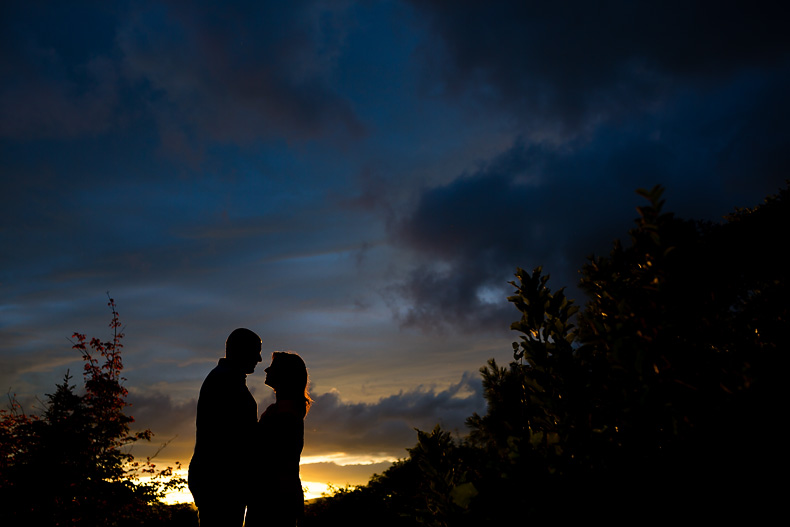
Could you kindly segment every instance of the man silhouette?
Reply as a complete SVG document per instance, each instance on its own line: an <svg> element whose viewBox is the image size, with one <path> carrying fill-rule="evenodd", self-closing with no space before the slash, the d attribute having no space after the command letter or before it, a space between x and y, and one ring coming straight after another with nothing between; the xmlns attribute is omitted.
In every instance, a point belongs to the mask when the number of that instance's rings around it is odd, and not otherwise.
<svg viewBox="0 0 790 527"><path fill-rule="evenodd" d="M196 423L196 442L193 456L189 465L188 484L198 510L200 527L243 526L249 486L249 469L246 465L253 457L253 445L257 422L257 404L246 384L246 375L252 373L261 359L262 341L258 335L246 328L238 328L231 333L225 342L225 355L203 381L198 400Z"/></svg>

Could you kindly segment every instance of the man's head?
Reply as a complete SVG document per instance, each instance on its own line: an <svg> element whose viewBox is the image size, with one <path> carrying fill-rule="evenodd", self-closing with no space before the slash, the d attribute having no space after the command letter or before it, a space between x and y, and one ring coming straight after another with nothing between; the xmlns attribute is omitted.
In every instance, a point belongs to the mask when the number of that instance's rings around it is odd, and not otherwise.
<svg viewBox="0 0 790 527"><path fill-rule="evenodd" d="M225 357L231 362L235 364L247 374L252 373L258 363L262 361L261 350L262 352L262 340L257 334L250 330L245 328L237 328L228 337L225 344Z"/></svg>

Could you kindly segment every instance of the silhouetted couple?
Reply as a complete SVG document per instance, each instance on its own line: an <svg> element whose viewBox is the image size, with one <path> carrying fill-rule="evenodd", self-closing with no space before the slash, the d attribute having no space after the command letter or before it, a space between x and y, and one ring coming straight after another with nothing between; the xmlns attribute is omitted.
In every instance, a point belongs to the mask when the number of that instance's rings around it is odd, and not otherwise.
<svg viewBox="0 0 790 527"><path fill-rule="evenodd" d="M299 473L299 463L304 441L304 418L311 403L307 388L308 376L304 361L296 353L274 352L270 366L266 370L265 384L274 389L276 402L268 407L258 420L256 401L246 386L246 375L251 374L262 359L262 340L250 329L240 328L232 332L225 342L225 356L209 374L201 387L197 408L195 449L189 468L188 483L197 507L201 527L223 526L276 527L287 525L293 527L304 513L304 498Z"/></svg>

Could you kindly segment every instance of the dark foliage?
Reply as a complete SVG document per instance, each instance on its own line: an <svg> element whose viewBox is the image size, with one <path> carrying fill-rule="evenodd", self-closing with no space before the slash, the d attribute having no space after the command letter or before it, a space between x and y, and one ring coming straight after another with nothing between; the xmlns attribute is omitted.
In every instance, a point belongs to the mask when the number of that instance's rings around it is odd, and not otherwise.
<svg viewBox="0 0 790 527"><path fill-rule="evenodd" d="M787 373L790 257L785 249L790 223L790 189L785 188L754 209L738 209L720 224L683 220L663 211L662 188L638 192L649 202L639 212L628 246L616 241L608 256L591 257L581 270L581 287L589 299L581 312L560 290L552 292L540 266L530 273L518 268L511 301L522 316L510 326L522 336L513 346L514 361L502 368L493 358L481 371L488 413L469 417L470 435L457 442L439 428L430 433L418 432L418 443L404 459L363 487L326 498L307 508L314 525L328 517L346 521L360 510L362 518L382 518L382 525L490 525L520 517L527 521L588 521L593 518L628 523L652 520L758 521L772 517L781 504L776 478L783 476L787 465L779 440L782 377Z"/></svg>
<svg viewBox="0 0 790 527"><path fill-rule="evenodd" d="M183 480L173 477L173 468L158 469L150 458L143 462L136 462L127 447L138 440L151 440L151 430L134 433L129 429L134 419L125 413L127 389L123 386L121 351L123 334L114 301L110 298L112 338L105 343L95 338L88 341L84 335L75 332L73 348L79 350L84 360L84 393L78 394L68 372L53 394L46 394L45 408L41 415L27 415L12 396L9 409L0 411L0 506L4 526L53 525L87 526L196 525L196 515L192 507L166 506L160 500L168 490L182 486ZM139 476L153 477L148 483L142 483Z"/></svg>

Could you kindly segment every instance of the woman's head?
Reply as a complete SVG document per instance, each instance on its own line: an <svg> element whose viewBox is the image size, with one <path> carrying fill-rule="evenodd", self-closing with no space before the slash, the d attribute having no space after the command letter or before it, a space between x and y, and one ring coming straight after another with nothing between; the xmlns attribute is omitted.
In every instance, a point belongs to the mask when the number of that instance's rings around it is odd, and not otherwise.
<svg viewBox="0 0 790 527"><path fill-rule="evenodd" d="M303 360L298 354L291 352L273 352L271 365L265 369L266 375L265 383L275 391L278 399L285 399L304 400L305 406L305 411L309 410L312 400L309 395L309 378L306 366Z"/></svg>

